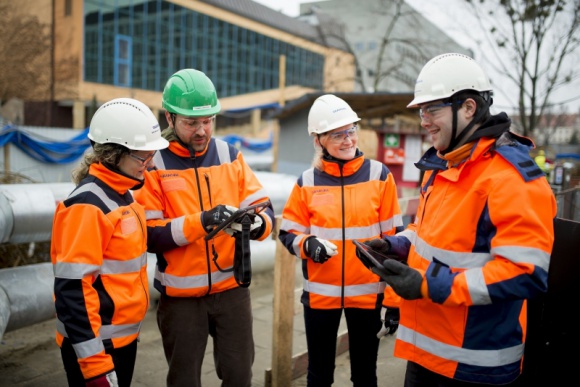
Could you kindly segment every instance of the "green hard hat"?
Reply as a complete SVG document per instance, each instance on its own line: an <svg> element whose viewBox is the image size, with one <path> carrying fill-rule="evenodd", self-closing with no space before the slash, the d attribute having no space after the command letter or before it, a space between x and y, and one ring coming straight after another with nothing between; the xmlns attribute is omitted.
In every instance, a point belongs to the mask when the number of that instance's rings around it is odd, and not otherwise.
<svg viewBox="0 0 580 387"><path fill-rule="evenodd" d="M168 80L164 88L162 98L162 107L169 112L185 116L209 116L217 114L221 108L214 85L210 79L202 72L194 69L182 69L173 74Z"/></svg>

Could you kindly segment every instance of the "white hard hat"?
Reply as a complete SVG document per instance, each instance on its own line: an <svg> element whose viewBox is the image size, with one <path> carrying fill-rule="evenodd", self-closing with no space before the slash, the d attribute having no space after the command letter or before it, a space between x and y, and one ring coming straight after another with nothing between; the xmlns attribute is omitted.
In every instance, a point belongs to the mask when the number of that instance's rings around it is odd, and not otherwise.
<svg viewBox="0 0 580 387"><path fill-rule="evenodd" d="M331 94L326 94L317 98L310 109L308 117L308 131L309 135L317 134L321 134L361 120L352 109L344 100Z"/></svg>
<svg viewBox="0 0 580 387"><path fill-rule="evenodd" d="M474 90L478 92L491 92L492 88L488 78L480 66L470 57L462 54L454 53L446 53L435 57L428 62L421 71L417 79L415 87L414 99L406 106L409 108L415 108L424 103L448 98L460 91L465 90Z"/></svg>
<svg viewBox="0 0 580 387"><path fill-rule="evenodd" d="M132 150L141 150L145 151L162 149L168 147L168 141L161 137L160 125L151 110L144 104L137 100L129 98L117 98L104 103L95 113L91 120L90 124L88 137L93 141L100 144L111 143L122 145Z"/></svg>

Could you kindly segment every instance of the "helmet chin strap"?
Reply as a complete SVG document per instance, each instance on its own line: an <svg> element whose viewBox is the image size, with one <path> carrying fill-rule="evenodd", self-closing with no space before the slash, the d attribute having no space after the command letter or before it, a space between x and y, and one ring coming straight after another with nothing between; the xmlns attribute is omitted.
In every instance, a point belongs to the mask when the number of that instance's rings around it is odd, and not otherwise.
<svg viewBox="0 0 580 387"><path fill-rule="evenodd" d="M457 134L457 115L460 105L455 99L452 106L453 121L452 124L452 137L449 146L444 150L439 152L444 155L456 149L457 147L463 139L470 131L473 127L489 110L491 103L488 104L484 109L480 109L478 113L474 116L467 126L463 129L461 133Z"/></svg>

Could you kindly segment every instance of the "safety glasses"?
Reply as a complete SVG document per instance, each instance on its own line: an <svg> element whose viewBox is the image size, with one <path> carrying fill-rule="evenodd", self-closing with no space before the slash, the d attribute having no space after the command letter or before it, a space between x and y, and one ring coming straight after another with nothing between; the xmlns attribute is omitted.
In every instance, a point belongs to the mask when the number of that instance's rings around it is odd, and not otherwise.
<svg viewBox="0 0 580 387"><path fill-rule="evenodd" d="M348 138L354 139L357 138L357 132L358 126L355 124L350 128L340 131L334 132L329 134L329 138L331 142L336 143L340 143L344 141Z"/></svg>
<svg viewBox="0 0 580 387"><path fill-rule="evenodd" d="M143 158L132 153L129 153L129 156L134 159L138 161L143 165L147 165L153 158L155 155L157 151L154 151L154 152L148 155L147 157Z"/></svg>

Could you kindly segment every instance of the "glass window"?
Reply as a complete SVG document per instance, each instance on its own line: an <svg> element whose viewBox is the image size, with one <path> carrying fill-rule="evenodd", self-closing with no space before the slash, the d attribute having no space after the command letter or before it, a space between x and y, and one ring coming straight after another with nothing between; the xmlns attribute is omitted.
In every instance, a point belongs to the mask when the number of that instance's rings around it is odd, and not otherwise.
<svg viewBox="0 0 580 387"><path fill-rule="evenodd" d="M84 77L85 81L157 91L161 91L170 75L182 68L196 68L206 73L215 83L220 98L279 87L279 55L286 55L286 84L310 87L318 89L322 88L324 60L323 56L205 14L201 14L171 2L160 0L133 0L129 1L109 0L84 0L85 23L84 50Z"/></svg>
<svg viewBox="0 0 580 387"><path fill-rule="evenodd" d="M114 84L118 86L130 87L132 86L131 77L132 44L132 38L127 36L120 35L116 37L115 44L115 52L114 59L115 57L114 76Z"/></svg>

